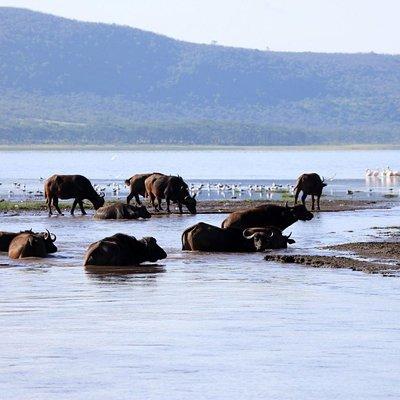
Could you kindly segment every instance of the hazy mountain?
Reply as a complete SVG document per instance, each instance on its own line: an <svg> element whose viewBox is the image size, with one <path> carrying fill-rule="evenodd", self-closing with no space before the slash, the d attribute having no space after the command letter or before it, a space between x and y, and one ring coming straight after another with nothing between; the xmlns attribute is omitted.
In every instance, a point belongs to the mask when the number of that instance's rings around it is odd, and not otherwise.
<svg viewBox="0 0 400 400"><path fill-rule="evenodd" d="M34 142L39 143L79 142L86 143L134 143L139 142L223 144L299 144L322 143L367 143L400 142L400 56L369 54L335 54L271 52L186 43L148 32L122 26L80 22L22 9L0 7L0 143Z"/></svg>

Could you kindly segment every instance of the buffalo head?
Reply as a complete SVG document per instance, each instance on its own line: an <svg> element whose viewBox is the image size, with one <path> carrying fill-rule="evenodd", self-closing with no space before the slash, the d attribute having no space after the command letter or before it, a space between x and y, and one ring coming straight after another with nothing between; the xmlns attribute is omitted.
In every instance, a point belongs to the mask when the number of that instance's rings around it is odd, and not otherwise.
<svg viewBox="0 0 400 400"><path fill-rule="evenodd" d="M165 259L167 256L166 252L158 245L156 239L152 237L145 237L141 240L146 246L147 259L152 262L155 262L162 259Z"/></svg>
<svg viewBox="0 0 400 400"><path fill-rule="evenodd" d="M265 228L248 228L243 231L243 235L246 239L254 241L254 246L257 251L263 251L267 249L276 249L287 248L287 243L292 244L296 242L292 239L290 239L291 234L287 236L283 235L280 229L273 227L269 227Z"/></svg>
<svg viewBox="0 0 400 400"><path fill-rule="evenodd" d="M313 218L313 214L309 211L307 209L304 205L300 204L289 208L288 203L286 203L286 210L288 210L296 220L307 221L311 220Z"/></svg>
<svg viewBox="0 0 400 400"><path fill-rule="evenodd" d="M50 233L46 228L46 232L43 232L39 234L43 239L45 243L46 251L49 253L53 253L57 252L57 248L54 243L56 240L56 235L52 233Z"/></svg>
<svg viewBox="0 0 400 400"><path fill-rule="evenodd" d="M151 218L151 214L148 211L146 207L147 206L141 205L143 206L135 207L134 206L134 211L137 217L137 218L141 218L146 219Z"/></svg>
<svg viewBox="0 0 400 400"><path fill-rule="evenodd" d="M94 198L92 202L95 210L96 210L103 206L105 202L104 197L105 197L105 193L103 192L101 192L98 196Z"/></svg>
<svg viewBox="0 0 400 400"><path fill-rule="evenodd" d="M187 195L184 199L182 203L185 205L191 214L195 214L197 213L196 206L197 202L195 198L196 197L196 193L192 198L190 195Z"/></svg>

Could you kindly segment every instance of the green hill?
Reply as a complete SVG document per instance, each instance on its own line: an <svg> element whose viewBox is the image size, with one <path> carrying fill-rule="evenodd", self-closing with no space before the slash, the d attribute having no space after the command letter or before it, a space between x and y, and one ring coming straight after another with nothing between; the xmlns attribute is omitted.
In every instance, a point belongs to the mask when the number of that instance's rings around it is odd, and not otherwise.
<svg viewBox="0 0 400 400"><path fill-rule="evenodd" d="M80 22L22 9L0 7L0 143L165 143L275 145L339 143L400 143L400 56L369 54L336 54L271 52L186 43L148 32L122 26Z"/></svg>

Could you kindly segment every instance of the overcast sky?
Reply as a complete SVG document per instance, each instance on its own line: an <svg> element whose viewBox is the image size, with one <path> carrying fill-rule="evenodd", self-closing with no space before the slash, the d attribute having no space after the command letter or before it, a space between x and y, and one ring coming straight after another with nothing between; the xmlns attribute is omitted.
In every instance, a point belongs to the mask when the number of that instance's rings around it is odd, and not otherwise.
<svg viewBox="0 0 400 400"><path fill-rule="evenodd" d="M208 43L214 40L224 45L273 50L339 52L366 52L393 53L400 54L400 0L7 0L0 0L0 6L8 6L23 7L81 20L122 24L164 34L176 38L193 42Z"/></svg>

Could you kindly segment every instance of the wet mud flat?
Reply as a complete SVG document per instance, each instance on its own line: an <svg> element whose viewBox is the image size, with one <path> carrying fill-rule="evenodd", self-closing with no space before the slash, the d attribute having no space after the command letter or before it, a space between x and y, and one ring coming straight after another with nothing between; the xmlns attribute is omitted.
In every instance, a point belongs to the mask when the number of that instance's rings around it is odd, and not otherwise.
<svg viewBox="0 0 400 400"><path fill-rule="evenodd" d="M273 261L288 264L299 264L310 267L317 268L327 268L348 269L368 273L381 274L385 276L400 276L400 242L354 242L324 247L324 249L338 252L338 255L330 255L290 254L269 254L265 256L265 261ZM343 255L343 252L350 254Z"/></svg>
<svg viewBox="0 0 400 400"><path fill-rule="evenodd" d="M273 201L262 199L258 200L200 200L197 204L197 214L223 214L254 207L265 204L285 204L285 201ZM351 211L378 208L390 208L397 204L392 201L382 200L375 201L350 199L346 200L331 198L326 198L321 205L321 212L330 212ZM17 213L21 214L24 213L34 215L44 215L48 213L46 204L42 201L24 201L20 202L10 201L2 201L0 204L0 214ZM143 202L154 216L161 215L166 215L165 204L163 204L164 210L155 212L149 203ZM63 213L69 213L71 208L72 202L60 202L60 207ZM85 210L92 210L93 208L90 203L85 202ZM172 214L179 211L172 204L171 208ZM107 201L107 204L111 204L116 203L116 201ZM288 201L289 206L293 204L293 200ZM76 210L76 214L80 214L80 210ZM184 206L184 213L188 213ZM120 202L125 202L125 199L121 199ZM306 203L307 207L310 208L310 204Z"/></svg>

